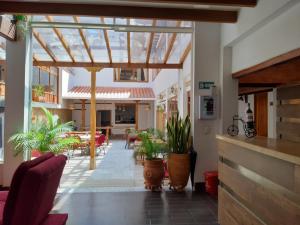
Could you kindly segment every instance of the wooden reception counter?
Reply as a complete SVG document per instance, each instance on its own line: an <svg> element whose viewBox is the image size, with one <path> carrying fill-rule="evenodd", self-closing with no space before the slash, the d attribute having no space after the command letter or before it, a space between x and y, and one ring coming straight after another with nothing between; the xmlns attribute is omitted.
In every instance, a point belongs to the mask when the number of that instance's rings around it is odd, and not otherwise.
<svg viewBox="0 0 300 225"><path fill-rule="evenodd" d="M217 136L219 156L219 177L220 181L219 192L219 221L220 225L261 225L265 224L272 225L300 225L300 143L257 137L252 139L248 139L240 136L234 137L219 135Z"/></svg>

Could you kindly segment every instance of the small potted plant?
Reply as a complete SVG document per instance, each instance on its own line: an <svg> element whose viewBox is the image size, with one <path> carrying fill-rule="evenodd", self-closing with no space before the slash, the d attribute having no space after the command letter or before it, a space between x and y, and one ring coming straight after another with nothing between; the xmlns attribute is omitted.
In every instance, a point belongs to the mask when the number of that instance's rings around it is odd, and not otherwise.
<svg viewBox="0 0 300 225"><path fill-rule="evenodd" d="M42 108L44 115L44 119L40 118L32 124L31 128L28 132L24 132L18 133L9 138L9 142L13 143L15 147L15 154L17 155L23 152L29 152L27 151L43 154L46 152L52 152L58 154L72 145L78 143L78 140L72 137L66 137L63 135L67 132L73 131L72 130L73 121L65 123L61 123L59 117L56 115L54 115L46 109Z"/></svg>
<svg viewBox="0 0 300 225"><path fill-rule="evenodd" d="M170 120L167 124L167 137L169 149L168 164L168 169L170 181L170 187L177 191L183 191L186 186L187 185L190 173L190 161L189 150L191 147L191 133L190 135L191 127L191 123L188 115L184 120L180 118L179 113L173 115Z"/></svg>
<svg viewBox="0 0 300 225"><path fill-rule="evenodd" d="M135 153L136 154L142 155L145 157L144 166L144 172L145 188L150 190L153 191L160 191L162 187L162 183L164 176L164 170L163 157L166 152L166 145L163 141L159 139L155 139L150 133L146 132L143 132L139 134L139 136L142 141L141 145Z"/></svg>
<svg viewBox="0 0 300 225"><path fill-rule="evenodd" d="M44 102L45 100L45 90L44 86L40 85L35 85L33 88L33 101L40 102Z"/></svg>

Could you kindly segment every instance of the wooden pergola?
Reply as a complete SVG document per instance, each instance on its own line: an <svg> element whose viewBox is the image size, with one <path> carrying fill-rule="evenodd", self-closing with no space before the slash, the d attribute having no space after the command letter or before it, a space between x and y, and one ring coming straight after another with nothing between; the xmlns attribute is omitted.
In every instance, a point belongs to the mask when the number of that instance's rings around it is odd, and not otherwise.
<svg viewBox="0 0 300 225"><path fill-rule="evenodd" d="M164 69L181 69L185 60L192 48L192 31L190 22L153 20L147 20L95 17L84 18L79 16L34 16L31 23L33 38L33 66L61 67L82 67L87 69L91 74L91 94L90 127L91 135L90 158L90 169L95 169L96 165L95 160L96 109L96 74L105 68L134 68L153 69L157 70ZM85 101L81 106L85 109Z"/></svg>

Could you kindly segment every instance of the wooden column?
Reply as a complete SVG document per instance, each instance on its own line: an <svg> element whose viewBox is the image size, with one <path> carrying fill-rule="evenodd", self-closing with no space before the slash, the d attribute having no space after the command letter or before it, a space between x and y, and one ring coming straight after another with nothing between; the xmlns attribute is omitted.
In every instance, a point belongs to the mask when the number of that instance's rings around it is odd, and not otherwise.
<svg viewBox="0 0 300 225"><path fill-rule="evenodd" d="M81 130L84 131L85 131L86 125L86 117L85 113L86 109L85 105L86 101L87 100L83 99L81 101L81 107L82 105L81 110Z"/></svg>
<svg viewBox="0 0 300 225"><path fill-rule="evenodd" d="M135 116L135 129L138 130L139 128L139 101L136 101Z"/></svg>
<svg viewBox="0 0 300 225"><path fill-rule="evenodd" d="M91 72L91 95L90 114L90 131L91 135L90 146L90 170L94 170L96 167L95 155L96 155L95 139L96 131L96 73L100 71L102 69L100 68L87 68L88 71Z"/></svg>

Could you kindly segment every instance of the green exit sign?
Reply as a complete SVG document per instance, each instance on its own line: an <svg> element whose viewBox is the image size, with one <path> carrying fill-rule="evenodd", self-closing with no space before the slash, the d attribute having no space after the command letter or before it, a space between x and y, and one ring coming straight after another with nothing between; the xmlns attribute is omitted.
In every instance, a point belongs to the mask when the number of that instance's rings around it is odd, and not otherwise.
<svg viewBox="0 0 300 225"><path fill-rule="evenodd" d="M214 87L214 82L210 81L200 81L199 84L199 89L210 89L213 85Z"/></svg>

